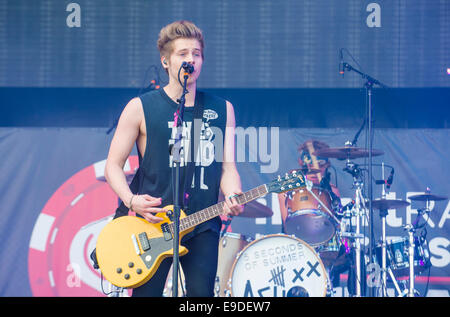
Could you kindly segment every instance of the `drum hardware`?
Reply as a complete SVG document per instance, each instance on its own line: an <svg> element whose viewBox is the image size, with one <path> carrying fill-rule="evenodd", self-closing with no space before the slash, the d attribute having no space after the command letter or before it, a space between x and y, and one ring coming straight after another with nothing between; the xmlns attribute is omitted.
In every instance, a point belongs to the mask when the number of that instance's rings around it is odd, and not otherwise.
<svg viewBox="0 0 450 317"><path fill-rule="evenodd" d="M382 182L382 199L376 199L372 201L372 207L379 210L379 215L382 221L382 242L381 240L382 254L381 276L382 280L382 297L387 297L387 276L386 251L387 244L386 237L386 217L388 214L388 209L394 208L405 207L409 205L409 203L405 201L399 200L392 200L386 199L386 186L388 190L389 190L393 180L394 168L391 167L391 173L387 181ZM382 161L381 167L382 179L385 180L385 165Z"/></svg>
<svg viewBox="0 0 450 317"><path fill-rule="evenodd" d="M311 182L307 182L309 183L306 183L306 188L309 193L313 196L320 205L321 207L325 209L328 214L335 220L336 224L340 224L340 220L334 216L334 215L331 211L317 196L312 190L312 186L313 187Z"/></svg>
<svg viewBox="0 0 450 317"><path fill-rule="evenodd" d="M398 206L406 206L410 204L405 201L380 199L382 200L377 200L373 201L373 207L379 210L379 214L382 221L382 240L381 244L382 250L382 265L381 269L382 277L382 297L387 296L387 283L386 252L386 248L387 244L386 239L386 217L388 214L388 209L394 208ZM384 191L383 194L384 196Z"/></svg>
<svg viewBox="0 0 450 317"><path fill-rule="evenodd" d="M368 157L371 151L362 148L354 147L350 142L346 142L345 147L329 148L325 148L316 150L312 155L330 158L335 158L339 160L346 160L348 161L352 159L363 158ZM371 152L372 156L379 156L384 154L384 152L380 150L373 149Z"/></svg>
<svg viewBox="0 0 450 317"><path fill-rule="evenodd" d="M426 242L426 223L420 224L421 220L425 214L429 214L430 201L437 200L444 200L445 197L430 194L428 187L426 194L412 196L413 200L426 202L426 207L421 209L417 209L418 213L417 217L414 222L407 223L403 228L408 232L406 237L391 240L388 243L383 236L382 244L376 248L383 248L382 252L386 254L385 259L390 263L385 263L382 258L382 272L388 273L392 281L399 296L415 297L419 294L415 288L415 276L430 266L430 257ZM382 199L374 201L374 205L378 208L384 208L386 214L388 209L408 206L409 202L398 200L391 200ZM405 290L401 290L393 272L403 276L407 273L409 281L408 284L404 279L400 282ZM416 236L417 229L425 228L420 236ZM387 280L383 279L384 286ZM387 295L384 291L382 295Z"/></svg>
<svg viewBox="0 0 450 317"><path fill-rule="evenodd" d="M415 222L407 224L404 228L408 231L408 238L409 244L408 248L409 270L409 287L406 297L414 297L416 293L414 286L415 281L414 260L414 254L416 247L422 247L423 242L417 239L418 245L416 245L416 240L414 236L416 230L426 225L426 222L423 226L419 226L420 219L421 219L423 214L427 214L431 211L430 208L430 201L439 201L446 200L448 197L433 195L429 187L426 188L425 194L415 195L408 198L416 201L426 201L426 209L418 209L418 214Z"/></svg>
<svg viewBox="0 0 450 317"><path fill-rule="evenodd" d="M346 168L343 170L350 173L353 177L353 185L355 188L355 196L354 200L355 202L352 213L347 215L350 215L350 222L352 214L355 216L356 225L355 223L355 248L356 286L356 292L355 296L360 298L361 294L361 243L359 237L361 236L360 227L361 216L363 211L362 209L365 208L362 203L365 201L362 192L363 183L358 179L360 179L361 171L358 167L347 159Z"/></svg>
<svg viewBox="0 0 450 317"><path fill-rule="evenodd" d="M355 250L356 283L355 287L356 291L355 297L360 297L362 292L361 287L362 282L361 261L361 238L365 237L361 233L361 225L362 217L366 216L367 217L366 200L363 195L363 188L364 184L362 178L362 171L357 164L351 162L349 158L350 152L348 152L348 157L346 162L346 166L343 170L352 175L353 179L353 186L355 189L355 195L352 204L353 204L351 212L348 211L343 214L351 221L352 216L355 216L355 232L346 232L342 234L348 235L348 238L354 238Z"/></svg>
<svg viewBox="0 0 450 317"><path fill-rule="evenodd" d="M391 279L394 284L394 286L399 296L403 295L402 294L402 292L392 271L393 270L389 267L388 266L387 271ZM386 285L386 281L383 281L384 285L383 284L384 288ZM386 293L388 292L384 292L383 294ZM383 272L385 272L384 270Z"/></svg>
<svg viewBox="0 0 450 317"><path fill-rule="evenodd" d="M404 229L408 231L409 245L408 251L409 257L409 290L407 294L408 297L414 297L415 295L414 290L415 292L414 285L415 280L414 271L414 246L415 248L414 240L414 236L415 228L411 225L413 224L407 224Z"/></svg>
<svg viewBox="0 0 450 317"><path fill-rule="evenodd" d="M320 254L319 255L324 265L330 273L335 267L342 267L348 263L348 259L346 255L350 253L350 247L348 243L347 239L345 239L345 235L340 232L336 232L332 239L325 244L322 245L315 248L316 252Z"/></svg>
<svg viewBox="0 0 450 317"><path fill-rule="evenodd" d="M349 232L345 233L341 233L341 236L346 238L353 239L363 239L364 237L364 235L362 234L360 234Z"/></svg>
<svg viewBox="0 0 450 317"><path fill-rule="evenodd" d="M410 200L423 201L427 202L428 203L431 201L436 201L447 200L448 198L444 196L439 196L431 194L429 188L427 188L427 192L424 194L415 195L408 197Z"/></svg>

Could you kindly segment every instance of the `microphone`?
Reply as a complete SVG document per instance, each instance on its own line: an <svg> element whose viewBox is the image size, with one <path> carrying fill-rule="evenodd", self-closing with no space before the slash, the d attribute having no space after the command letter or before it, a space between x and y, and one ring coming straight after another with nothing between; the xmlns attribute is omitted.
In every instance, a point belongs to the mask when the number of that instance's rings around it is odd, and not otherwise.
<svg viewBox="0 0 450 317"><path fill-rule="evenodd" d="M389 190L393 182L394 171L394 167L393 169L392 167L391 172L387 180L386 181L386 188Z"/></svg>
<svg viewBox="0 0 450 317"><path fill-rule="evenodd" d="M340 57L339 70L339 74L341 74L343 78L344 76L345 70L343 56L342 47L339 51Z"/></svg>
<svg viewBox="0 0 450 317"><path fill-rule="evenodd" d="M190 74L194 72L194 66L192 64L185 62L182 63L182 68L184 69L186 73Z"/></svg>

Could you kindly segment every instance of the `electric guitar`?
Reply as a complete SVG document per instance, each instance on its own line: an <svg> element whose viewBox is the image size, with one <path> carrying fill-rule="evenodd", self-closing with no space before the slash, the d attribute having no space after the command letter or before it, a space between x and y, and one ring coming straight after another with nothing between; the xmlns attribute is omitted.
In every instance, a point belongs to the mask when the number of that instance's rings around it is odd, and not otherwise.
<svg viewBox="0 0 450 317"><path fill-rule="evenodd" d="M151 223L142 218L131 216L118 217L107 224L99 234L96 245L96 254L98 263L103 276L113 285L125 288L136 288L151 279L164 259L173 255L173 246L174 224L171 219L173 215L173 205L163 207L168 211L156 214L164 220L156 224ZM259 186L236 197L238 204L242 205L273 192L280 193L304 187L308 181L300 171L294 171L269 183ZM224 210L225 202L223 201L189 215L181 211L180 216L179 238L192 231L197 225L222 214ZM185 255L188 251L186 247L179 245L179 256Z"/></svg>

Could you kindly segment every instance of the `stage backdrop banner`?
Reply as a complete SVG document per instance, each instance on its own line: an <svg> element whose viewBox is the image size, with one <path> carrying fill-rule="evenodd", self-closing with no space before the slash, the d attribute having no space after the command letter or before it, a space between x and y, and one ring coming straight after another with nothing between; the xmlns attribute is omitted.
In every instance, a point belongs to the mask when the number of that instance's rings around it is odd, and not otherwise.
<svg viewBox="0 0 450 317"><path fill-rule="evenodd" d="M104 179L104 167L112 134L105 128L0 128L0 152L3 160L0 166L0 201L2 208L0 223L0 296L104 296L108 284L93 267L89 257L100 231L113 215L119 200ZM450 155L450 130L381 129L374 132L374 148L384 151L384 155L374 157L373 178L381 180L381 168L378 164L385 163L395 168L393 183L388 197L411 201L411 206L390 210L387 219L387 234L388 238L408 236L403 226L416 219L417 211L423 205L408 198L413 195L425 192L428 186L435 195L450 196L450 170L448 166ZM357 131L353 129L282 129L274 127L237 127L236 132L236 159L244 191L268 182L291 170L300 168L298 147L307 140L314 139L327 143L331 147L342 147L347 140L353 140ZM416 288L422 296L449 296L450 286L450 202L446 200L432 203L430 216L426 218L426 234L432 267L416 277ZM253 218L234 217L228 230L254 238L283 231L277 194L271 193L257 200L272 209L273 217ZM344 204L355 196L352 176L343 170L346 161L331 159L331 181L337 185ZM123 168L127 174L133 175L138 165L135 149ZM373 211L374 236L378 243L381 236L381 222L378 212ZM349 272L343 272L336 296L346 296L346 277ZM365 248L369 243L369 228L366 220L362 227ZM381 198L381 185L373 185L373 198ZM357 146L364 147L367 141L363 132ZM364 165L368 160L355 158L354 163ZM390 295L395 296L394 287L389 283ZM390 169L386 168L385 178ZM367 185L363 192L367 195Z"/></svg>

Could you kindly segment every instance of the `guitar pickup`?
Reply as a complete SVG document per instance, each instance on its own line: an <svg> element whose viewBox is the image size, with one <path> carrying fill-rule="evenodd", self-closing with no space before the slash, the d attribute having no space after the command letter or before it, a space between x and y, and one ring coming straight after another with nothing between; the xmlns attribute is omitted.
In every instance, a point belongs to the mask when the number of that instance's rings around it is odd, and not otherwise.
<svg viewBox="0 0 450 317"><path fill-rule="evenodd" d="M143 232L138 235L138 236L140 244L141 247L144 252L150 249L150 244L147 236L145 232Z"/></svg>
<svg viewBox="0 0 450 317"><path fill-rule="evenodd" d="M170 233L169 224L167 223L165 223L161 225L161 227L165 241L169 241L173 239L171 231Z"/></svg>

